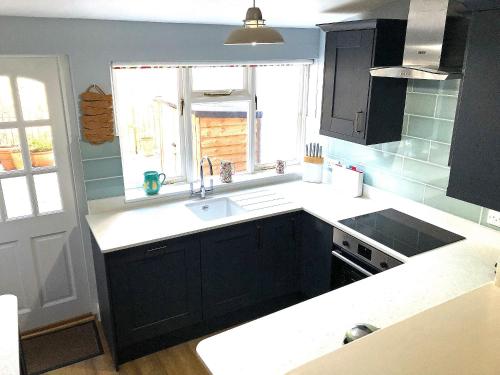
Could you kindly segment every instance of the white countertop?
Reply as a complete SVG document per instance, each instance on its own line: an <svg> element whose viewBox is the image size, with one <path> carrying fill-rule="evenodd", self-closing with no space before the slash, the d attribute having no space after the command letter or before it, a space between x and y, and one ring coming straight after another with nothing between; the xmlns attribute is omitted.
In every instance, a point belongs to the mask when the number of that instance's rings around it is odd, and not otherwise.
<svg viewBox="0 0 500 375"><path fill-rule="evenodd" d="M18 319L18 312L17 297L13 295L1 295L0 298L0 374L5 375L17 375L20 373L19 362L19 342Z"/></svg>
<svg viewBox="0 0 500 375"><path fill-rule="evenodd" d="M345 198L334 192L330 184L310 184L302 182L294 182L216 196L246 197L250 194L260 196L274 193L280 204L224 219L203 222L184 207L186 201L167 203L129 210L102 213L88 216L88 222L103 252L118 250L129 246L156 241L301 209L351 234L353 230L340 224L339 220L391 207L466 237L465 240L410 258L405 257L358 233L357 237L368 244L375 245L395 257L408 263L232 329L204 340L197 346L197 352L214 375L283 374L307 362L341 347L345 331L357 323L364 322L383 328L477 288L494 279L494 265L500 256L500 233L436 209L368 187L363 198Z"/></svg>
<svg viewBox="0 0 500 375"><path fill-rule="evenodd" d="M322 375L326 374L377 375L500 375L500 288L491 282L482 287L376 332L291 371L288 375Z"/></svg>

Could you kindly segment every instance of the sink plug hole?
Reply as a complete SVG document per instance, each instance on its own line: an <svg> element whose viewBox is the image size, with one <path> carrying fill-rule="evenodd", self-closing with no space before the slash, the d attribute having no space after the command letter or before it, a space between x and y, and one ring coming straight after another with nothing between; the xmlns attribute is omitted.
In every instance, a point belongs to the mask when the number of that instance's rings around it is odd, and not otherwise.
<svg viewBox="0 0 500 375"><path fill-rule="evenodd" d="M202 210L206 211L207 209L208 211L209 207L208 205L204 205L203 207L202 205Z"/></svg>

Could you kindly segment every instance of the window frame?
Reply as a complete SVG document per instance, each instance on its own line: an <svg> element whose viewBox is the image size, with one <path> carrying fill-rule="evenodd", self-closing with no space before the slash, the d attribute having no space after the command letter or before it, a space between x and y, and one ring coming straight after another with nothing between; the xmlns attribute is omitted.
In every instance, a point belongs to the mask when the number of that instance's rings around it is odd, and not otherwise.
<svg viewBox="0 0 500 375"><path fill-rule="evenodd" d="M243 82L245 87L241 90L234 90L227 96L208 97L204 93L220 91L218 90L193 90L193 78L192 69L196 66L206 66L229 67L236 64L218 64L169 65L178 69L178 94L180 150L182 171L183 175L169 181L180 184L195 182L198 178L198 166L196 165L194 127L192 120L192 104L207 103L240 102L248 102L247 123L248 128L247 135L247 170L240 174L255 174L257 179L258 173L274 168L274 163L268 163L256 164L255 159L255 150L256 144L255 133L257 105L256 84L256 69L263 65L291 65L298 64L302 66L302 82L299 101L300 105L296 129L297 133L296 150L296 157L292 160L287 160L287 165L296 165L301 163L300 158L303 154L303 146L305 142L309 92L310 74L310 68L314 60L294 60L265 63L255 63L237 64L244 67L244 73ZM119 96L115 80L112 73L113 96L115 100ZM124 171L127 167L122 153L122 167ZM124 186L125 191L141 187ZM115 119L118 118L116 111L119 111L119 106L115 105ZM116 120L116 134L119 134L119 124ZM124 64L112 64L112 72L114 66L124 66ZM127 64L134 67L140 64Z"/></svg>

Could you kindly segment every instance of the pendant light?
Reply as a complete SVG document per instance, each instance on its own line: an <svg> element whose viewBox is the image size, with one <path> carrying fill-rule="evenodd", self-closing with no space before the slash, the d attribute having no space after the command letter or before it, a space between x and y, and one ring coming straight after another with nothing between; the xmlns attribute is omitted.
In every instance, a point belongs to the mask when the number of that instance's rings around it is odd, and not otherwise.
<svg viewBox="0 0 500 375"><path fill-rule="evenodd" d="M224 45L246 45L269 44L283 44L284 40L281 34L273 28L265 26L265 21L263 18L261 10L255 6L255 0L253 0L253 6L247 10L246 17L244 21L243 27L233 30L225 41Z"/></svg>

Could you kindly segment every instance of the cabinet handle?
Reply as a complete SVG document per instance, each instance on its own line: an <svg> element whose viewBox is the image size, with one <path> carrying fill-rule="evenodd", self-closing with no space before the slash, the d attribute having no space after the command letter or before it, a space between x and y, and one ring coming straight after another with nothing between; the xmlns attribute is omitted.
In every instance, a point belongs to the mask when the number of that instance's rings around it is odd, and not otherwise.
<svg viewBox="0 0 500 375"><path fill-rule="evenodd" d="M147 249L145 253L146 256L155 256L163 254L163 250L167 249L166 248L165 246L161 247L158 247L150 249Z"/></svg>
<svg viewBox="0 0 500 375"><path fill-rule="evenodd" d="M257 241L258 249L262 249L263 245L262 237L262 227L263 226L259 225L257 227Z"/></svg>
<svg viewBox="0 0 500 375"><path fill-rule="evenodd" d="M362 128L360 131L360 126L359 126L360 121L359 121L361 116L359 116L363 114L363 111L357 111L355 117L355 131L358 133L362 132Z"/></svg>

